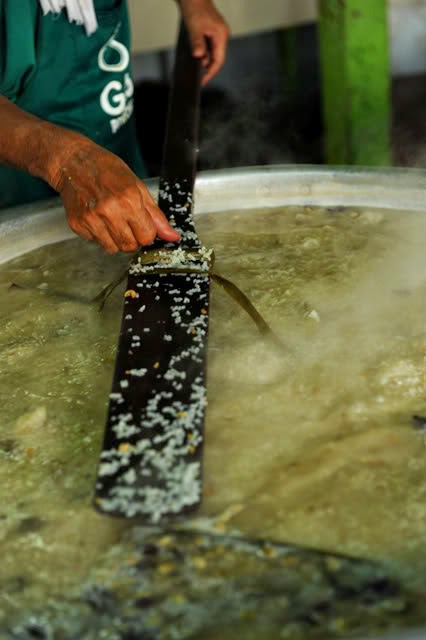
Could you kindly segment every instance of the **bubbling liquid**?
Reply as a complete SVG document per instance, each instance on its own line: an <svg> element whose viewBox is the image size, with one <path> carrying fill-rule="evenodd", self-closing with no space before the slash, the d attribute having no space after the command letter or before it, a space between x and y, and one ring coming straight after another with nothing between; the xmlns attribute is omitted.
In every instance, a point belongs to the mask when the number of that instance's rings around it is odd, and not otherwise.
<svg viewBox="0 0 426 640"><path fill-rule="evenodd" d="M261 337L251 319L212 282L208 372L208 403L204 454L204 501L199 514L241 534L303 545L393 563L400 573L424 586L426 578L426 434L416 416L426 416L426 271L424 267L425 216L419 213L372 210L334 210L295 207L202 215L196 225L204 244L215 249L217 271L239 284L283 342L283 350ZM121 315L123 290L115 290L102 314L89 301L127 265L127 256L108 257L96 246L76 239L45 247L0 267L0 351L1 355L0 420L0 543L3 589L0 600L3 619L25 606L41 604L51 595L81 583L92 569L101 570L105 553L134 525L100 516L91 507ZM16 594L13 586L19 578L26 586Z"/></svg>

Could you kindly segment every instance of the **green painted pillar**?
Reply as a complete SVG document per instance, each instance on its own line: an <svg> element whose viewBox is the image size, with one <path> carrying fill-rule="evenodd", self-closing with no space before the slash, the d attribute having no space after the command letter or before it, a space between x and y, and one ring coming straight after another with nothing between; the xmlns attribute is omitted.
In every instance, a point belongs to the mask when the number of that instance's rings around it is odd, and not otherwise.
<svg viewBox="0 0 426 640"><path fill-rule="evenodd" d="M326 160L328 164L342 164L372 166L385 166L391 164L390 141L391 101L391 80L389 62L389 48L386 0L319 0L319 28Z"/></svg>

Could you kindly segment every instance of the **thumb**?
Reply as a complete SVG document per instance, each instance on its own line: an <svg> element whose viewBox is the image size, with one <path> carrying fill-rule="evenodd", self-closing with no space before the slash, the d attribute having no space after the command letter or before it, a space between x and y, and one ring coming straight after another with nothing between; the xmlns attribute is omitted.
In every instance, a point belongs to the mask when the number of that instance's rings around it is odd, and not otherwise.
<svg viewBox="0 0 426 640"><path fill-rule="evenodd" d="M181 238L180 234L170 225L166 217L162 211L154 204L149 210L152 221L153 221L157 231L157 235L161 238L168 241L175 242L179 241Z"/></svg>

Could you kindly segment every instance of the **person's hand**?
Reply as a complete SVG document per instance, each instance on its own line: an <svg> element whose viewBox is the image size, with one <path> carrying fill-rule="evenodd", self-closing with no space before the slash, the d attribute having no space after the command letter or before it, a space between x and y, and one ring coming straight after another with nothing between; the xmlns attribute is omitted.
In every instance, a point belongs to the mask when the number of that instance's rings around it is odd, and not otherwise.
<svg viewBox="0 0 426 640"><path fill-rule="evenodd" d="M133 252L141 245L150 245L157 236L164 240L174 242L180 240L180 235L169 224L165 216L154 201L146 187L120 158L92 142L88 141L76 145L75 150L67 154L66 161L61 162L57 176L52 186L61 195L69 225L75 233L88 240L96 240L110 255L119 251Z"/></svg>
<svg viewBox="0 0 426 640"><path fill-rule="evenodd" d="M215 7L211 0L180 0L181 11L190 37L193 55L201 60L201 64L204 70L202 81L203 86L212 79L222 67L225 61L226 51L228 41L230 34L229 27L222 16Z"/></svg>

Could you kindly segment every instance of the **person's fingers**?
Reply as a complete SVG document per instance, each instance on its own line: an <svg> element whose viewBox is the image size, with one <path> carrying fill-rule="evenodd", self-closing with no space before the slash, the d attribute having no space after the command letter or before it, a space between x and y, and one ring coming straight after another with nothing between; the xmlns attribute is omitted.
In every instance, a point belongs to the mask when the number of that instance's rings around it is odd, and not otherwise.
<svg viewBox="0 0 426 640"><path fill-rule="evenodd" d="M141 246L149 246L155 239L157 235L155 226L148 212L141 212L139 211L137 216L133 216L129 221L129 224L136 239Z"/></svg>
<svg viewBox="0 0 426 640"><path fill-rule="evenodd" d="M210 50L211 51L210 58L210 63L202 78L202 86L206 85L218 72L224 64L226 56L227 40L226 34L219 33L215 33L209 36Z"/></svg>
<svg viewBox="0 0 426 640"><path fill-rule="evenodd" d="M104 213L99 214L105 223L112 238L120 251L129 252L136 251L139 246L146 246L152 243L156 236L156 228L147 209L147 204L149 205L152 199L149 192L145 202L141 196L139 187L136 183L132 188L127 190L120 199L110 203Z"/></svg>
<svg viewBox="0 0 426 640"><path fill-rule="evenodd" d="M73 217L69 216L68 218L68 223L72 231L84 239L90 241L94 240L93 234L89 230L85 228L77 221Z"/></svg>
<svg viewBox="0 0 426 640"><path fill-rule="evenodd" d="M115 217L101 215L100 216L108 230L110 235L120 251L127 252L132 252L136 251L141 243L136 238L132 228L123 217L113 216ZM119 224L117 224L116 220L120 220Z"/></svg>
<svg viewBox="0 0 426 640"><path fill-rule="evenodd" d="M112 254L116 253L120 250L117 245L113 239L107 227L101 218L97 215L93 215L88 219L86 220L84 225L89 232L91 232L94 238L101 246L107 253Z"/></svg>

